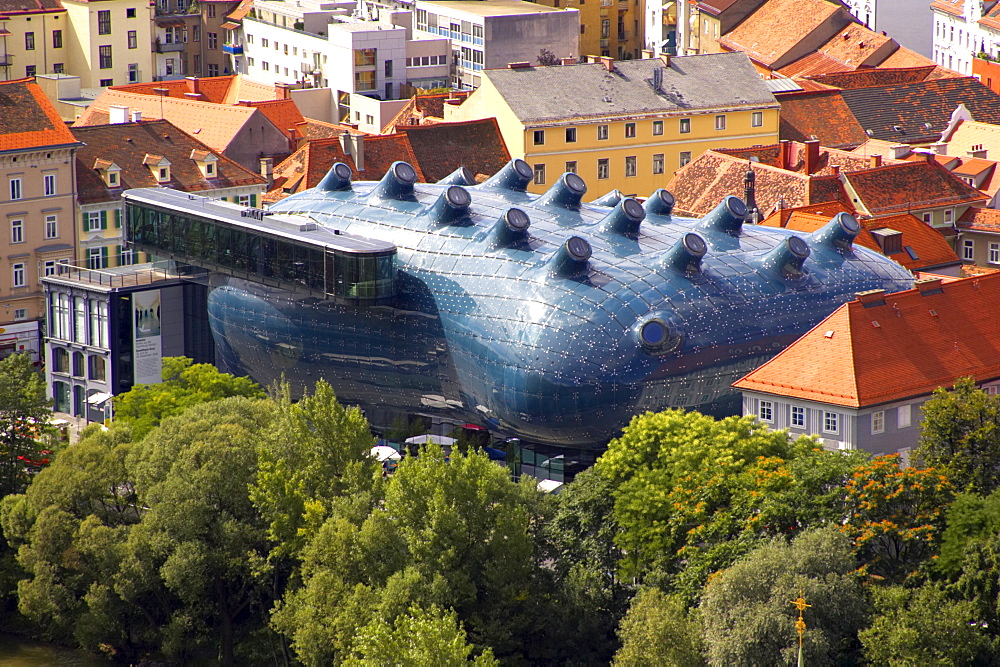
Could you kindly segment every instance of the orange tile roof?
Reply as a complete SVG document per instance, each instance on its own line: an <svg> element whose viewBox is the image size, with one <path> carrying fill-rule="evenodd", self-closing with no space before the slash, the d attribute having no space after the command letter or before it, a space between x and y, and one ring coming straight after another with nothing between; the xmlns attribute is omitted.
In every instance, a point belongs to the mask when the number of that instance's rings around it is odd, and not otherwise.
<svg viewBox="0 0 1000 667"><path fill-rule="evenodd" d="M859 209L875 216L906 212L914 209L961 205L971 205L985 202L987 197L971 186L962 181L936 162L916 161L886 165L873 169L843 173L846 184L860 197Z"/></svg>
<svg viewBox="0 0 1000 667"><path fill-rule="evenodd" d="M853 89L922 82L928 78L935 68L934 64L912 67L886 67L884 65L876 68L865 68L841 72L820 74L809 78L817 82L842 89Z"/></svg>
<svg viewBox="0 0 1000 667"><path fill-rule="evenodd" d="M236 104L242 100L258 102L283 99L273 84L264 84L252 81L240 74L214 77L193 77L168 81L136 83L110 87L109 90L159 97L155 89L166 89L168 97L200 100L220 104ZM193 97L188 94L196 92L201 97Z"/></svg>
<svg viewBox="0 0 1000 667"><path fill-rule="evenodd" d="M920 54L905 47L901 47L880 64L880 68L904 68L917 67L931 65L936 65L933 61Z"/></svg>
<svg viewBox="0 0 1000 667"><path fill-rule="evenodd" d="M784 140L805 141L815 136L825 146L837 148L851 148L864 142L868 137L864 129L852 113L838 90L787 94L776 95L781 105L779 120L779 138Z"/></svg>
<svg viewBox="0 0 1000 667"><path fill-rule="evenodd" d="M964 8L964 0L935 0L930 3L930 7L933 9L937 9L959 17L963 16Z"/></svg>
<svg viewBox="0 0 1000 667"><path fill-rule="evenodd" d="M1000 377L1000 329L996 325L995 307L1000 300L1000 272L946 283L930 282L918 284L918 288L884 296L880 303L872 294L863 297L867 305L857 299L842 306L782 352L732 385L736 388L854 408L871 406L929 395L935 388L952 385L960 377L971 376L978 382Z"/></svg>
<svg viewBox="0 0 1000 667"><path fill-rule="evenodd" d="M971 176L978 175L997 166L995 161L978 158L955 158L960 162L956 167L952 169L953 173L967 175Z"/></svg>
<svg viewBox="0 0 1000 667"><path fill-rule="evenodd" d="M298 126L304 122L304 118L293 99L283 99L281 100L270 100L257 102L243 101L239 105L256 108L284 134L291 139L295 139L301 136Z"/></svg>
<svg viewBox="0 0 1000 667"><path fill-rule="evenodd" d="M818 75L827 73L848 71L855 68L830 55L819 52L814 52L778 70L780 74L789 77L801 77Z"/></svg>
<svg viewBox="0 0 1000 667"><path fill-rule="evenodd" d="M1000 233L1000 210L987 208L969 208L957 221L956 226L960 229L983 232Z"/></svg>
<svg viewBox="0 0 1000 667"><path fill-rule="evenodd" d="M961 155L974 150L986 150L985 159L995 159L1000 160L1000 125L983 122L962 120L958 124L948 139L947 153Z"/></svg>
<svg viewBox="0 0 1000 667"><path fill-rule="evenodd" d="M809 35L838 13L846 14L841 6L821 0L768 0L734 29L719 38L718 42L727 49L746 52L749 57L767 67L778 64Z"/></svg>
<svg viewBox="0 0 1000 667"><path fill-rule="evenodd" d="M444 178L463 165L482 180L503 168L511 159L495 117L470 121L444 123L429 125L399 126L398 131L406 135L417 162L428 181L436 181Z"/></svg>
<svg viewBox="0 0 1000 667"><path fill-rule="evenodd" d="M25 150L50 146L74 145L78 143L51 103L33 78L0 82L0 151Z"/></svg>

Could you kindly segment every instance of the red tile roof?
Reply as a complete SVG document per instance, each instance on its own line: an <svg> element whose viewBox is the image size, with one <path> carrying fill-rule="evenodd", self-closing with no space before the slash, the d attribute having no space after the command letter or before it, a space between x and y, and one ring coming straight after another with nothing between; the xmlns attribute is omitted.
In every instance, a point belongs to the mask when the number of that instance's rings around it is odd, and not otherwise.
<svg viewBox="0 0 1000 667"><path fill-rule="evenodd" d="M0 82L0 151L23 150L53 146L77 144L77 142L56 110L37 84L32 78Z"/></svg>
<svg viewBox="0 0 1000 667"><path fill-rule="evenodd" d="M890 68L903 68L924 66L936 64L932 60L920 54L905 47L901 47L881 63L879 67ZM943 68L936 68L932 73L938 69ZM932 78L929 74L927 78Z"/></svg>
<svg viewBox="0 0 1000 667"><path fill-rule="evenodd" d="M814 52L778 70L780 74L789 77L800 77L813 76L833 72L840 72L852 70L853 67L829 55L819 52Z"/></svg>
<svg viewBox="0 0 1000 667"><path fill-rule="evenodd" d="M932 64L926 66L899 68L865 68L834 73L819 74L810 78L817 82L843 89L849 89L864 88L922 82L932 73L936 66Z"/></svg>
<svg viewBox="0 0 1000 667"><path fill-rule="evenodd" d="M870 294L862 298L870 303L848 302L767 363L735 382L733 387L848 407L864 407L924 396L939 387L952 385L959 377L971 376L978 382L1000 377L1000 329L996 325L995 309L1000 300L1000 273L942 283L926 282L914 289L885 296L881 303Z"/></svg>
<svg viewBox="0 0 1000 667"><path fill-rule="evenodd" d="M930 3L930 7L959 17L963 16L964 6L964 0L935 0Z"/></svg>
<svg viewBox="0 0 1000 667"><path fill-rule="evenodd" d="M970 208L960 217L956 224L957 228L973 231L1000 233L1000 210L985 208Z"/></svg>
<svg viewBox="0 0 1000 667"><path fill-rule="evenodd" d="M752 161L795 172L805 173L807 154L807 145L801 142L789 141L770 145L736 149L715 149L717 152L747 161ZM854 171L868 168L870 163L869 157L852 152L818 146L818 159L810 173L817 175L831 175L837 173L838 169L842 171ZM781 156L784 149L786 156Z"/></svg>
<svg viewBox="0 0 1000 667"><path fill-rule="evenodd" d="M431 182L443 179L462 165L483 180L503 168L511 159L495 117L480 120L413 126L399 126L399 132L406 135L415 157L427 181Z"/></svg>
<svg viewBox="0 0 1000 667"><path fill-rule="evenodd" d="M76 171L78 186L78 201L83 204L119 199L123 189L161 186L145 163L147 155L165 157L170 163L171 188L191 192L249 185L262 185L266 182L261 175L250 171L210 148L164 119L134 123L73 128L72 134L85 145L77 151ZM102 177L95 169L99 166L109 166L112 162L120 168L121 187L108 189ZM192 156L200 157L211 153L217 157L215 178L206 180Z"/></svg>
<svg viewBox="0 0 1000 667"><path fill-rule="evenodd" d="M1000 29L1000 6L995 6L987 12L979 19L978 23L987 27L995 29Z"/></svg>
<svg viewBox="0 0 1000 667"><path fill-rule="evenodd" d="M284 134L291 139L296 139L301 137L299 126L305 120L294 101L290 99L281 99L255 102L251 101L242 101L238 105L257 108Z"/></svg>
<svg viewBox="0 0 1000 667"><path fill-rule="evenodd" d="M452 91L444 94L419 94L412 97L383 128L382 133L392 133L404 126L418 125L428 118L444 118L444 107L447 100L465 100L471 92L465 91Z"/></svg>
<svg viewBox="0 0 1000 667"><path fill-rule="evenodd" d="M984 203L988 197L962 181L936 162L919 161L892 164L868 170L843 173L848 189L854 191L859 199L858 208L871 215L878 216L906 212L915 209L978 204Z"/></svg>
<svg viewBox="0 0 1000 667"><path fill-rule="evenodd" d="M781 105L779 120L779 138L783 140L805 141L815 137L825 146L837 148L849 148L859 145L868 139L865 130L854 116L838 90L784 94L775 95Z"/></svg>
<svg viewBox="0 0 1000 667"><path fill-rule="evenodd" d="M235 104L243 100L258 102L282 99L283 94L272 84L263 84L251 81L239 74L214 77L192 77L170 81L148 82L109 87L108 91L117 91L159 97L155 89L167 89L167 97L199 100L219 104Z"/></svg>
<svg viewBox="0 0 1000 667"><path fill-rule="evenodd" d="M734 29L719 38L719 43L729 50L744 51L753 60L767 67L783 66L790 53L808 36L837 14L844 15L844 24L848 22L847 15L842 6L820 0L768 0Z"/></svg>

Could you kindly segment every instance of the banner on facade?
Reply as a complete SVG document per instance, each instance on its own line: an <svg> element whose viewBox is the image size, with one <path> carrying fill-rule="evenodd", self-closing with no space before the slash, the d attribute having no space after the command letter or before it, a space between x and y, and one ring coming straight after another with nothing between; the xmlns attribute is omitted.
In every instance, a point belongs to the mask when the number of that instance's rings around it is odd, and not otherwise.
<svg viewBox="0 0 1000 667"><path fill-rule="evenodd" d="M160 319L160 289L132 293L133 308L134 384L160 383L162 365Z"/></svg>

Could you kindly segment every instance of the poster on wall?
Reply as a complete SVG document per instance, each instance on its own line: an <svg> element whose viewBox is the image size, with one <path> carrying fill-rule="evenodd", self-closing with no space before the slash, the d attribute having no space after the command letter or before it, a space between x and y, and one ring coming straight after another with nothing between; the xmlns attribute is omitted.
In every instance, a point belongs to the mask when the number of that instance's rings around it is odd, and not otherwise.
<svg viewBox="0 0 1000 667"><path fill-rule="evenodd" d="M157 383L161 381L161 368L162 364L160 320L160 290L141 291L132 294L133 313L134 369L134 384Z"/></svg>

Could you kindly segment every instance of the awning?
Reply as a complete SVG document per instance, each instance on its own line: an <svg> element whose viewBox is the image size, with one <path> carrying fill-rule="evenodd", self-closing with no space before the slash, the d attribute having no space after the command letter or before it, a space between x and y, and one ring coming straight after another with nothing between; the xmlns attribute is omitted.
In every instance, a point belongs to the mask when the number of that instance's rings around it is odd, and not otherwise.
<svg viewBox="0 0 1000 667"><path fill-rule="evenodd" d="M241 24L236 22L231 21L227 21L221 25L221 28L225 30L233 30L239 28Z"/></svg>
<svg viewBox="0 0 1000 667"><path fill-rule="evenodd" d="M185 25L186 23L185 19L177 17L154 17L154 21L159 25L163 26L174 25Z"/></svg>
<svg viewBox="0 0 1000 667"><path fill-rule="evenodd" d="M87 398L87 403L93 405L98 405L103 403L112 398L111 394L103 392L99 392L92 395Z"/></svg>

